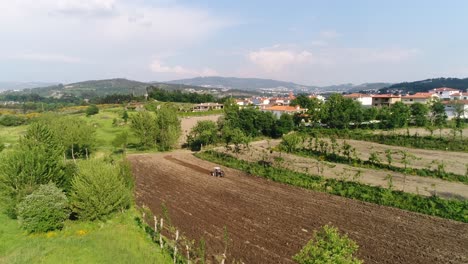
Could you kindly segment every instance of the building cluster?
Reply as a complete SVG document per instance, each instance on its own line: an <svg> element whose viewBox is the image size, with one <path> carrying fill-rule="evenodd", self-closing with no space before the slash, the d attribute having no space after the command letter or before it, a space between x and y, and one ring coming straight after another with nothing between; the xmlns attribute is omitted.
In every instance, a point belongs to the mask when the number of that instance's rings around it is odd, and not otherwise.
<svg viewBox="0 0 468 264"><path fill-rule="evenodd" d="M379 107L390 106L398 102L402 102L403 104L410 105L415 103L430 104L438 99L444 104L448 118L451 119L455 116L455 105L460 103L465 111L464 117L468 119L468 92L464 92L460 90L446 87L441 87L425 92L421 92L410 95L378 94L369 94L355 93L343 95L345 98L349 98L358 102L365 107ZM272 113L278 118L283 114L305 113L307 109L300 108L299 106L290 106L291 101L296 98L291 91L288 96L280 97L274 97L256 96L248 98L236 99L237 105L241 107L249 106L253 106L263 111ZM224 105L216 103L206 103L195 105L192 110L196 112L222 109ZM323 102L327 101L325 97L321 95L310 95L309 98L315 98Z"/></svg>
<svg viewBox="0 0 468 264"><path fill-rule="evenodd" d="M249 106L254 106L262 111L267 112L271 112L277 119L283 114L288 114L303 113L307 111L307 109L302 108L298 106L290 106L291 101L296 98L291 91L288 96L280 97L254 97L241 99L237 99L236 102L240 107ZM326 99L322 96L318 95L319 96L311 96L323 101Z"/></svg>
<svg viewBox="0 0 468 264"><path fill-rule="evenodd" d="M442 87L433 89L427 92L422 92L411 95L378 94L374 95L370 94L364 94L356 93L345 95L343 96L359 102L364 106L372 106L376 107L389 106L397 102L401 102L407 105L410 105L416 103L429 104L436 100L440 100L444 104L447 116L451 120L455 115L455 105L458 104L464 109L464 117L468 118L468 92L464 92L460 90L446 87Z"/></svg>

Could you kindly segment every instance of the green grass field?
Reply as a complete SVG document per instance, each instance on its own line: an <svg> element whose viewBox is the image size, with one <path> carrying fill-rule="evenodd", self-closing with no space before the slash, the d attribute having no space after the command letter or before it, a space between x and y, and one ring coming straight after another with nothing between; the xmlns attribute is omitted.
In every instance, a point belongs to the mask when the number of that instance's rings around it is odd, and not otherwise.
<svg viewBox="0 0 468 264"><path fill-rule="evenodd" d="M0 214L0 263L82 263L172 263L171 258L166 252L162 252L158 246L152 242L144 230L138 227L134 219L136 215L136 210L132 209L124 213L119 213L106 222L90 222L68 221L63 230L41 234L29 235L20 229L18 221L10 219L5 214Z"/></svg>

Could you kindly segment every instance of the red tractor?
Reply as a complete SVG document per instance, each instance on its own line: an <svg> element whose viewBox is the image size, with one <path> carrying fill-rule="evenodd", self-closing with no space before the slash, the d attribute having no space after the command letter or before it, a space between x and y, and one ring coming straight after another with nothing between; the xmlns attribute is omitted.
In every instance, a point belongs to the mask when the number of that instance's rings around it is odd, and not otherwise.
<svg viewBox="0 0 468 264"><path fill-rule="evenodd" d="M224 177L225 174L223 170L222 171L220 167L214 167L212 171L211 170L211 175L217 177Z"/></svg>

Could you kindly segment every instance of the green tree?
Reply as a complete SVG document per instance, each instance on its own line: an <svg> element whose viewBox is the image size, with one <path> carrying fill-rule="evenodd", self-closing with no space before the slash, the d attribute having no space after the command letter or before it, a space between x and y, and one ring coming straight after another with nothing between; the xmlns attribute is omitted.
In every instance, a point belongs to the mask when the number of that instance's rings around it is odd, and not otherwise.
<svg viewBox="0 0 468 264"><path fill-rule="evenodd" d="M294 121L292 116L288 114L282 114L278 120L277 119L274 125L273 134L274 137L280 137L283 135L288 133L294 129Z"/></svg>
<svg viewBox="0 0 468 264"><path fill-rule="evenodd" d="M31 233L34 232L45 232L62 228L65 220L69 218L70 212L67 198L63 191L56 187L54 183L50 183L45 185L41 185L31 194L25 197L18 206L18 214L21 225L24 229Z"/></svg>
<svg viewBox="0 0 468 264"><path fill-rule="evenodd" d="M201 146L211 145L218 141L218 128L216 123L212 121L208 120L202 120L197 122L197 124L193 127L188 136L187 141L188 145L190 146L192 150L200 150Z"/></svg>
<svg viewBox="0 0 468 264"><path fill-rule="evenodd" d="M90 105L86 110L86 116L89 116L94 115L99 113L99 108L95 105Z"/></svg>
<svg viewBox="0 0 468 264"><path fill-rule="evenodd" d="M181 122L178 117L175 109L168 107L163 107L157 112L156 119L156 143L159 150L166 151L172 149L176 144L181 134Z"/></svg>
<svg viewBox="0 0 468 264"><path fill-rule="evenodd" d="M297 149L299 146L303 141L303 137L297 133L289 133L291 134L283 135L282 140L280 144L280 148L284 149L287 153L290 153Z"/></svg>
<svg viewBox="0 0 468 264"><path fill-rule="evenodd" d="M340 235L337 228L326 225L318 231L314 233L314 236L300 252L296 254L293 258L298 264L312 264L316 263L325 264L333 264L337 263L348 264L357 264L363 262L354 256L358 249L358 245L346 235Z"/></svg>
<svg viewBox="0 0 468 264"><path fill-rule="evenodd" d="M446 114L444 105L439 101L435 101L431 106L431 119L432 125L438 128L439 128L440 136L441 137L443 128L446 124L447 116Z"/></svg>
<svg viewBox="0 0 468 264"><path fill-rule="evenodd" d="M128 132L126 131L122 131L121 133L117 134L113 141L112 140L112 145L116 148L121 148L125 154L125 152L127 147L128 141Z"/></svg>
<svg viewBox="0 0 468 264"><path fill-rule="evenodd" d="M411 105L411 114L413 118L414 122L416 126L424 127L427 125L428 121L429 107L425 104L417 103L415 103Z"/></svg>
<svg viewBox="0 0 468 264"><path fill-rule="evenodd" d="M99 160L86 160L79 163L79 168L78 173L74 178L72 182L71 202L72 210L77 214L80 219L90 220L101 219L106 219L112 213L129 207L131 200L131 194L122 176L118 167Z"/></svg>
<svg viewBox="0 0 468 264"><path fill-rule="evenodd" d="M406 127L408 123L409 117L410 119L410 110L408 106L401 102L396 102L396 103L390 106L390 114L388 117L387 128L399 128Z"/></svg>
<svg viewBox="0 0 468 264"><path fill-rule="evenodd" d="M131 122L130 126L133 132L139 140L142 147L147 148L153 147L156 143L156 138L158 134L156 123L156 119L154 115L149 112L145 111L141 111L136 114L130 117Z"/></svg>
<svg viewBox="0 0 468 264"><path fill-rule="evenodd" d="M122 119L123 119L126 124L127 122L129 118L129 117L128 113L125 109L122 115Z"/></svg>
<svg viewBox="0 0 468 264"><path fill-rule="evenodd" d="M20 145L12 150L4 153L0 156L0 188L1 196L6 199L8 215L16 217L16 204L27 195L31 194L40 184L45 184L52 182L65 189L69 188L71 178L73 171L73 167L68 165L64 160L62 156L62 146L59 144L55 134L45 125L40 123L34 123L28 129L24 137L20 139Z"/></svg>

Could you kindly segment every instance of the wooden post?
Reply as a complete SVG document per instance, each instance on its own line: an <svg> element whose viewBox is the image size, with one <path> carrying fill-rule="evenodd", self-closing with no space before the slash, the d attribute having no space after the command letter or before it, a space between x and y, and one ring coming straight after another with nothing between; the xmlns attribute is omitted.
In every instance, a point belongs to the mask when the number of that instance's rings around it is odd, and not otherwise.
<svg viewBox="0 0 468 264"><path fill-rule="evenodd" d="M190 246L186 245L186 250L187 264L190 264L190 256L189 247Z"/></svg>
<svg viewBox="0 0 468 264"><path fill-rule="evenodd" d="M161 218L160 221L160 234L159 238L161 250L163 247L162 233L163 227L163 218Z"/></svg>
<svg viewBox="0 0 468 264"><path fill-rule="evenodd" d="M158 225L157 216L154 216L154 230L155 234L153 239L156 241L157 238L156 238L158 227Z"/></svg>
<svg viewBox="0 0 468 264"><path fill-rule="evenodd" d="M175 240L174 251L174 264L176 263L177 257L176 258L177 252L177 243L179 236L179 232L180 231L176 230Z"/></svg>

